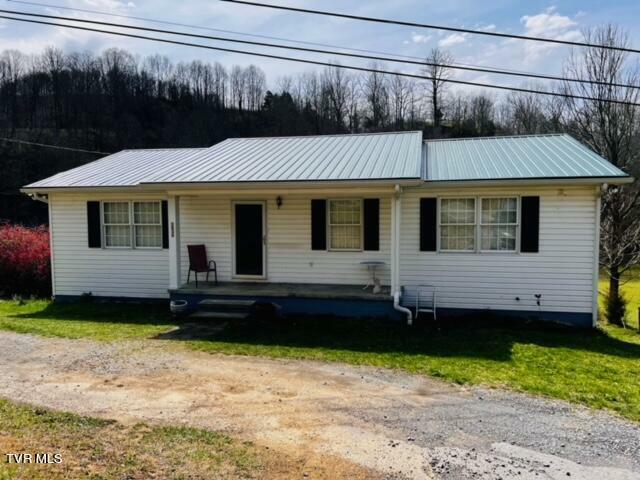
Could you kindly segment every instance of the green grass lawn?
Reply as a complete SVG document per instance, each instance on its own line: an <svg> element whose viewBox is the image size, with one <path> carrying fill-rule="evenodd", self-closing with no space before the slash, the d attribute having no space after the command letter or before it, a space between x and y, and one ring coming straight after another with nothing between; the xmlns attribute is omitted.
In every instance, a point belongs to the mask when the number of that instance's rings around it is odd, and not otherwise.
<svg viewBox="0 0 640 480"><path fill-rule="evenodd" d="M171 322L165 305L151 304L147 305L129 304L55 304L45 300L33 300L22 302L0 300L0 329L14 331L20 333L31 333L46 336L59 336L69 338L88 338L103 341L148 338L166 331L174 326Z"/></svg>
<svg viewBox="0 0 640 480"><path fill-rule="evenodd" d="M145 478L192 479L227 478L233 479L248 478L261 478L263 470L268 463L262 450L251 444L238 441L221 434L187 427L151 426L144 424L126 426L116 422L52 411L10 402L0 397L0 480L21 479L48 480L89 478L96 479L113 478L140 479ZM22 453L40 453L61 454L60 463L44 464L23 464L7 463L4 454L9 452Z"/></svg>
<svg viewBox="0 0 640 480"><path fill-rule="evenodd" d="M640 421L640 334L612 326L592 331L571 330L558 327L509 323L496 324L473 319L447 326L440 330L361 320L310 318L236 324L204 339L178 341L174 343L207 352L292 358L304 358L401 369L412 373L429 375L455 382L509 388L562 399L597 408L611 409L630 419ZM165 307L91 304L55 305L45 302L28 302L25 306L8 300L0 303L0 329L76 338L83 337L101 340L111 340L154 337L173 327Z"/></svg>

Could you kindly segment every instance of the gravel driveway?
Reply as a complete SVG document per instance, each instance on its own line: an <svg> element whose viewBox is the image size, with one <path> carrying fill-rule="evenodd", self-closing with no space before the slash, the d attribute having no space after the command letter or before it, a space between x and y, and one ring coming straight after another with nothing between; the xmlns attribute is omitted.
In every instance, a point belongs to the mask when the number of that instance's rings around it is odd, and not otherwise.
<svg viewBox="0 0 640 480"><path fill-rule="evenodd" d="M505 391L455 386L432 379L385 370L315 362L216 355L190 351L175 342L157 340L111 343L47 338L0 332L0 396L33 404L124 421L144 421L181 424L220 430L288 453L320 455L357 465L379 478L510 479L640 479L640 426L610 415L558 402Z"/></svg>

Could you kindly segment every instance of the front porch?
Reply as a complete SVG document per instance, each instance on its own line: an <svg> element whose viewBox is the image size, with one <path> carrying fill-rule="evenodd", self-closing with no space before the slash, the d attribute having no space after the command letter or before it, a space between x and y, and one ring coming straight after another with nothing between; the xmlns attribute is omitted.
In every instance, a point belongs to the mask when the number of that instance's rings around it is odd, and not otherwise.
<svg viewBox="0 0 640 480"><path fill-rule="evenodd" d="M220 282L216 285L212 282L198 282L197 288L194 282L189 282L176 289L169 290L171 300L187 300L190 310L196 310L202 300L250 300L263 304L275 304L282 315L326 315L368 317L397 317L398 312L393 309L393 302L389 287L383 287L380 293L373 293L371 287L364 289L362 285L345 285L331 284L248 282Z"/></svg>
<svg viewBox="0 0 640 480"><path fill-rule="evenodd" d="M204 295L222 297L253 297L286 298L312 298L354 300L365 300L390 301L390 287L383 286L380 293L373 293L371 287L364 288L360 285L317 284L305 283L300 284L288 283L248 282L219 282L219 283L199 281L197 287L195 282L186 283L179 288L170 290L170 294Z"/></svg>

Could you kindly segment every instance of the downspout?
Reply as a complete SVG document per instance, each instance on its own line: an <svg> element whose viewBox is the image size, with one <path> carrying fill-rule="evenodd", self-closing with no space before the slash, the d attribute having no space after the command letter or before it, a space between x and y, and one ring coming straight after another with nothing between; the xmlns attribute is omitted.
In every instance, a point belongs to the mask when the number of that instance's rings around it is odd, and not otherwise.
<svg viewBox="0 0 640 480"><path fill-rule="evenodd" d="M397 184L392 198L391 213L392 232L391 239L391 280L393 295L393 308L406 315L407 321L407 325L412 325L413 318L411 310L400 305L401 293L399 265L400 267L400 236L401 214L401 187Z"/></svg>
<svg viewBox="0 0 640 480"><path fill-rule="evenodd" d="M593 328L597 327L599 299L599 273L600 266L599 262L600 246L600 234L601 212L601 195L608 188L607 184L604 184L596 188L596 204L595 221L594 244L594 255L593 278L593 288L592 311L592 326Z"/></svg>

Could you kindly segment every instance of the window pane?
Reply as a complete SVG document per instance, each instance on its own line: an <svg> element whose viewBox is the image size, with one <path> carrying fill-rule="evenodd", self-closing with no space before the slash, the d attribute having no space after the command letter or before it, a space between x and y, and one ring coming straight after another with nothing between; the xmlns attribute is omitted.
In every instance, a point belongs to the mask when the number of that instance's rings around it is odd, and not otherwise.
<svg viewBox="0 0 640 480"><path fill-rule="evenodd" d="M134 224L160 224L161 222L160 202L134 202Z"/></svg>
<svg viewBox="0 0 640 480"><path fill-rule="evenodd" d="M130 226L126 225L105 225L105 245L108 247L131 247Z"/></svg>
<svg viewBox="0 0 640 480"><path fill-rule="evenodd" d="M361 204L360 200L356 199L354 200L334 200L330 201L330 224L335 225L347 224L354 225L360 225L360 210Z"/></svg>
<svg viewBox="0 0 640 480"><path fill-rule="evenodd" d="M104 224L129 224L129 206L128 202L103 202L104 220Z"/></svg>
<svg viewBox="0 0 640 480"><path fill-rule="evenodd" d="M138 247L162 247L162 230L160 225L136 225L134 230L135 234L135 245Z"/></svg>
<svg viewBox="0 0 640 480"><path fill-rule="evenodd" d="M347 225L343 226L339 226L333 225L331 229L330 237L332 249L360 249L360 236L361 231L360 226L351 226Z"/></svg>
<svg viewBox="0 0 640 480"><path fill-rule="evenodd" d="M481 249L484 250L511 251L515 251L516 247L516 225L507 225L485 226L487 225L481 227Z"/></svg>
<svg viewBox="0 0 640 480"><path fill-rule="evenodd" d="M472 225L460 225L458 226L454 225L452 226L441 226L441 244L440 246L442 250L474 250L475 246L475 227Z"/></svg>
<svg viewBox="0 0 640 480"><path fill-rule="evenodd" d="M517 198L491 198L489 199L482 199L482 215L481 219L483 224L494 224L517 223Z"/></svg>
<svg viewBox="0 0 640 480"><path fill-rule="evenodd" d="M446 224L475 223L475 199L441 199L441 223Z"/></svg>

